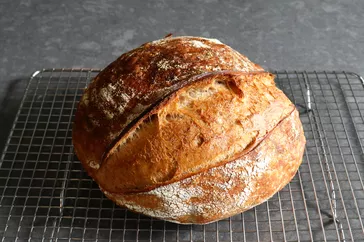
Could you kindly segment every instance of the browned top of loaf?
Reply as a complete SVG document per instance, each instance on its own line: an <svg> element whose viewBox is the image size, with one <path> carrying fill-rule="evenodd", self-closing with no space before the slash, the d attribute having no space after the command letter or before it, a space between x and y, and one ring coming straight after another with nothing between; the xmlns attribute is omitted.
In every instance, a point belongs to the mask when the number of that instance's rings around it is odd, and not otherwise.
<svg viewBox="0 0 364 242"><path fill-rule="evenodd" d="M238 158L255 148L278 124L294 110L294 106L286 96L275 86L273 76L268 73L252 73L226 71L214 73L205 74L172 94L139 120L134 126L129 128L109 151L98 170L94 172L94 178L104 190L114 193L124 193L145 191L186 178L210 168L222 165Z"/></svg>
<svg viewBox="0 0 364 242"><path fill-rule="evenodd" d="M164 39L147 43L134 50L124 54L104 69L90 84L79 103L75 118L73 130L73 142L77 155L90 175L99 167L102 157L114 140L129 123L135 119L164 95L176 89L192 76L206 72L224 70L256 71L263 69L250 61L244 56L218 41L214 40L196 37L170 37Z"/></svg>

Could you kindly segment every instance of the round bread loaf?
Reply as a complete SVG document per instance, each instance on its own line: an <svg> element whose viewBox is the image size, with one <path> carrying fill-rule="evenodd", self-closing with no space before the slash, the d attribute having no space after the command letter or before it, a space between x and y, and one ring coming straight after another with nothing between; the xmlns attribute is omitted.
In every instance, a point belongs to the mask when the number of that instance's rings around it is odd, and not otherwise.
<svg viewBox="0 0 364 242"><path fill-rule="evenodd" d="M78 105L73 128L73 142L76 153L86 171L97 183L106 196L118 204L136 212L172 222L204 224L225 218L249 209L267 200L291 181L302 161L304 147L306 142L297 110L284 93L275 86L274 76L236 51L216 40L196 37L170 37L147 43L121 56L98 74L86 89Z"/></svg>

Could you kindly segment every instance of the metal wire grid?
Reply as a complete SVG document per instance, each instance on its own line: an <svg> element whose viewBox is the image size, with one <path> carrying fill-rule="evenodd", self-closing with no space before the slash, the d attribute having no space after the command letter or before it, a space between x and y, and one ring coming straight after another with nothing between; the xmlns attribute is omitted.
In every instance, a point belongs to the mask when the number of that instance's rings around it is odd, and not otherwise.
<svg viewBox="0 0 364 242"><path fill-rule="evenodd" d="M102 194L96 184L87 176L73 152L71 138L72 121L77 102L88 82L97 74L98 70L53 69L37 72L31 77L0 162L0 230L2 241L177 241L349 241L364 239L363 215L364 211L364 187L361 175L364 169L363 141L364 137L364 96L363 81L357 74L342 72L276 72L276 83L299 108L307 142L303 163L294 179L287 186L268 201L246 212L221 221L203 226L197 225L178 225L136 214L115 205Z"/></svg>

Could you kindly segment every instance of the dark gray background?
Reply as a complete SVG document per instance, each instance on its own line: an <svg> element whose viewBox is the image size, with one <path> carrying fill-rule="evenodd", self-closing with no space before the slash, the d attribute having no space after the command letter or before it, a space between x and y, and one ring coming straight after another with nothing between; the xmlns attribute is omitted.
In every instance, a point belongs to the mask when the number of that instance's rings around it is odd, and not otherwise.
<svg viewBox="0 0 364 242"><path fill-rule="evenodd" d="M292 1L288 0L270 1L205 0L193 1L138 1L134 0L120 1L91 0L87 1L0 0L0 125L6 125L0 128L0 147L1 150L17 109L28 76L37 69L59 67L75 67L102 68L123 53L145 42L163 37L170 32L176 35L192 35L216 38L238 50L265 68L281 70L348 70L364 75L364 63L363 59L364 49L364 0Z"/></svg>

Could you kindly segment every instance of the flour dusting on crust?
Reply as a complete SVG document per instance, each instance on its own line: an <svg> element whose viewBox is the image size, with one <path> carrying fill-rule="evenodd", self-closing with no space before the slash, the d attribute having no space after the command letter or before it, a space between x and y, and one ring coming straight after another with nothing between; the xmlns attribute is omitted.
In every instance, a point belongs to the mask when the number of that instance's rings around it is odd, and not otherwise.
<svg viewBox="0 0 364 242"><path fill-rule="evenodd" d="M255 184L254 180L259 176L263 174L268 165L270 160L269 155L261 155L256 160L240 159L220 167L213 168L204 173L195 175L187 179L157 188L143 194L154 195L162 201L163 207L156 209L145 208L139 205L137 201L128 201L121 196L117 196L117 202L134 211L138 211L147 215L169 220L177 223L179 217L185 216L189 214L201 215L205 214L226 213L232 209L234 210L244 206L246 201L254 190ZM241 184L247 184L240 192L230 195L228 191ZM217 176L224 177L223 181L218 182L202 178L204 177ZM191 203L191 198L201 202ZM107 192L105 194L109 196L116 196ZM205 200L204 197L209 197L214 199ZM194 183L195 179L201 182ZM246 167L251 167L251 169L246 169ZM210 187L210 189L205 189L205 187Z"/></svg>
<svg viewBox="0 0 364 242"><path fill-rule="evenodd" d="M211 46L206 45L199 40L202 40L210 42L217 44L223 44L222 42L217 39L209 38L198 37L190 36L177 36L175 37L169 37L152 41L150 43L154 45L160 45L164 44L169 41L174 40L182 40L182 41L186 40L187 44L188 43L192 41L200 42L201 43L196 43L195 47L201 47L201 44L206 47L208 48ZM195 40L190 40L193 39Z"/></svg>
<svg viewBox="0 0 364 242"><path fill-rule="evenodd" d="M277 179L276 169L272 167L281 159L279 157L282 153L273 148L276 141L263 141L262 146L257 147L257 150L250 156L246 156L221 166L213 168L199 174L194 175L186 179L163 186L147 192L138 193L132 198L128 198L128 195L121 195L104 192L108 197L131 210L150 216L181 224L181 218L190 217L203 217L212 218L225 217L235 213L247 210L257 205L256 201L262 202L270 197L265 197L261 198L258 191L263 186L265 192L266 185L262 185L258 182L262 179ZM284 121L286 124L285 128L291 130L290 134L283 138L289 142L294 143L302 138L302 133L297 133L296 129L292 129L295 125L297 114L293 113ZM154 197L159 201L159 205L153 208L142 206L137 198L138 194L143 196ZM290 172L285 173L282 177L270 191L270 196L274 195L288 180ZM302 146L286 152L291 152L292 158L299 156ZM284 132L284 128L276 132ZM297 163L291 169L296 169ZM284 156L289 160L291 156Z"/></svg>
<svg viewBox="0 0 364 242"><path fill-rule="evenodd" d="M256 160L240 159L220 167L213 168L204 173L195 175L187 179L157 188L143 194L153 195L157 197L162 201L163 207L159 209L149 209L138 205L135 201L131 202L123 199L122 197L118 197L118 202L135 211L139 211L150 216L154 216L172 221L177 222L178 218L192 213L201 215L219 212L224 213L243 206L254 190L255 184L254 180L261 176L270 164L270 158L269 154L261 154L258 155ZM230 195L228 191L241 184L246 184L243 190L235 194ZM217 183L215 178L212 183L209 179L204 179L204 177L212 177L214 176L223 177L224 179ZM189 201L193 199L201 200L201 202L193 203ZM213 199L205 200L206 196L213 197ZM210 187L210 189L205 189L205 187ZM193 181L199 181L197 184Z"/></svg>
<svg viewBox="0 0 364 242"><path fill-rule="evenodd" d="M191 40L190 42L189 40L189 44L190 44L195 47L198 48L211 48L211 46L205 44L201 41L197 40Z"/></svg>

